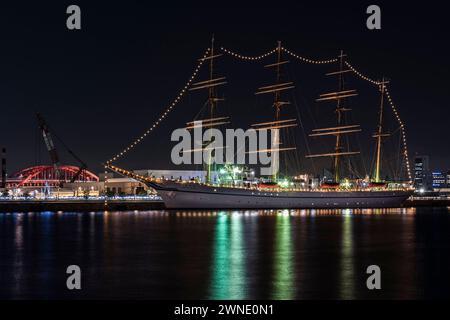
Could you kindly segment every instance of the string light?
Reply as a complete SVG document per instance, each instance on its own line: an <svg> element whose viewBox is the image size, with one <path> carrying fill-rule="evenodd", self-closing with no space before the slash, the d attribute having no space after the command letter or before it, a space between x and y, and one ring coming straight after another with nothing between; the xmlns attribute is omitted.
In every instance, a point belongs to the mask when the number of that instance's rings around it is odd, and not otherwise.
<svg viewBox="0 0 450 320"><path fill-rule="evenodd" d="M203 56L203 58L199 59L199 63L183 88L172 102L147 131L139 137L135 139L132 143L106 162L105 169L108 168L124 175L130 176L142 181L151 181L151 179L143 176L137 175L132 172L111 165L112 162L120 158L133 148L139 143L159 125L178 103L187 91L193 81L196 77L203 63L206 59L211 48L208 48ZM384 87L389 103L400 126L403 144L403 153L406 165L408 177L411 184L412 178L409 160L405 127L403 122L400 117L397 109L391 98L390 94L386 85L379 81L370 78L360 72L347 61L345 61L345 65L356 75L360 78L373 84L378 86L379 88ZM279 48L276 48L263 54L256 56L245 56L232 51L224 47L219 48L225 53L242 60L253 61L265 58L277 52ZM294 57L304 62L318 65L338 62L337 58L325 60L315 60L301 56L281 46L281 50ZM106 204L106 197L105 199L105 206Z"/></svg>
<svg viewBox="0 0 450 320"><path fill-rule="evenodd" d="M406 132L404 123L401 119L397 109L392 99L388 89L386 85L383 85L389 103L400 126L401 136L402 134L403 150L404 160L405 160L409 183L412 183L412 177L410 165L409 160L409 154L407 144Z"/></svg>
<svg viewBox="0 0 450 320"><path fill-rule="evenodd" d="M382 83L378 81L376 81L364 75L354 68L349 62L345 61L345 65L346 63L347 67L349 67L351 71L362 79L367 81L375 85L379 86Z"/></svg>
<svg viewBox="0 0 450 320"><path fill-rule="evenodd" d="M278 48L276 48L268 52L258 56L247 56L240 54L239 54L221 46L221 50L226 53L234 57L238 58L242 60L248 60L252 61L256 60L260 60L273 54L277 52ZM336 62L339 60L337 59L319 60L315 60L303 57L294 53L291 51L283 47L281 47L281 51L282 50L294 57L305 62L315 64L327 64L331 63Z"/></svg>
<svg viewBox="0 0 450 320"><path fill-rule="evenodd" d="M192 82L196 77L199 71L210 51L210 48L208 48L203 56L199 61L199 62L191 76L183 88L172 102L160 116L153 124L150 128L145 131L141 136L137 138L120 152L106 162L106 167L111 167L110 164L114 161L118 160L120 158L137 145L159 125L178 103L187 91L190 86Z"/></svg>
<svg viewBox="0 0 450 320"><path fill-rule="evenodd" d="M337 58L333 59L323 60L315 60L303 57L294 53L291 51L283 47L281 47L281 49L290 55L304 62L310 63L313 64L328 64L337 62L338 60Z"/></svg>
<svg viewBox="0 0 450 320"><path fill-rule="evenodd" d="M139 181L145 182L149 182L154 181L154 179L141 175L135 174L135 173L118 167L111 164L112 163L107 163L105 166L105 167L118 173L135 179Z"/></svg>
<svg viewBox="0 0 450 320"><path fill-rule="evenodd" d="M256 60L260 60L273 54L277 51L277 48L274 49L268 52L258 56L246 56L239 54L236 53L230 50L223 47L219 48L224 52L234 57L238 58L242 60L250 60L252 61Z"/></svg>
<svg viewBox="0 0 450 320"><path fill-rule="evenodd" d="M349 63L350 62L345 61L345 63L350 70L356 75L360 78L373 84L378 86L380 91L384 86L384 90L388 99L389 104L400 126L400 130L402 139L404 162L405 161L409 183L412 183L412 177L410 165L409 160L409 154L408 150L405 126L400 116L397 108L393 102L387 86L383 83L381 81L377 81L368 77L360 72Z"/></svg>

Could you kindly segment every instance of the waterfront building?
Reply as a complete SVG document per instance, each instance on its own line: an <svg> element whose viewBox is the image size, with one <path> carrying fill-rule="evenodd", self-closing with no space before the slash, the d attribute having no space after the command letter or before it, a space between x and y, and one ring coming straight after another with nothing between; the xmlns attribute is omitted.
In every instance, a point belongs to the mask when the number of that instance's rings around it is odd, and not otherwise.
<svg viewBox="0 0 450 320"><path fill-rule="evenodd" d="M203 170L161 170L145 169L132 171L136 174L147 177L157 178L169 180L181 180L186 181L195 180L201 182L205 182L207 175L207 171ZM212 171L211 177L214 181L217 180L217 173Z"/></svg>
<svg viewBox="0 0 450 320"><path fill-rule="evenodd" d="M425 155L416 155L414 159L414 185L417 190L421 190L426 191L431 189L430 182L429 159L429 157Z"/></svg>
<svg viewBox="0 0 450 320"><path fill-rule="evenodd" d="M447 188L450 188L450 170L449 170L446 175L446 180Z"/></svg>
<svg viewBox="0 0 450 320"><path fill-rule="evenodd" d="M447 187L447 183L446 174L443 173L439 171L436 171L432 173L432 186L434 191L438 191L442 189Z"/></svg>

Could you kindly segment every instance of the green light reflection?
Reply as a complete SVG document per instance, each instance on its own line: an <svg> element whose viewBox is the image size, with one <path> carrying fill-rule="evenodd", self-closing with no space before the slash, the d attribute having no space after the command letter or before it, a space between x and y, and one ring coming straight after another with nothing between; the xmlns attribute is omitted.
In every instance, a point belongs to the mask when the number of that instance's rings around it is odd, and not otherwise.
<svg viewBox="0 0 450 320"><path fill-rule="evenodd" d="M210 291L210 299L215 299L219 300L226 299L246 299L246 274L244 248L242 233L243 216L234 212L231 216L226 214L218 214L216 227L213 254L212 275Z"/></svg>
<svg viewBox="0 0 450 320"><path fill-rule="evenodd" d="M282 212L277 215L276 221L275 232L274 275L273 288L273 299L280 300L288 300L293 299L295 292L294 293L293 264L293 258L291 228L291 217L287 214Z"/></svg>

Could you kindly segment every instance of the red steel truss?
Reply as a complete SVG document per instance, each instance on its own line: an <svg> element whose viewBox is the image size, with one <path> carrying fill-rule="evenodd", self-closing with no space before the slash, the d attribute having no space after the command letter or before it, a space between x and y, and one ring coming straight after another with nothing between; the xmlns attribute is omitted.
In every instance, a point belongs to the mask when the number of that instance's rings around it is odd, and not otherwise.
<svg viewBox="0 0 450 320"><path fill-rule="evenodd" d="M53 166L40 165L31 167L21 170L10 176L7 182L10 187L42 186L56 187L62 183L60 182L69 182L74 175L79 171L79 167L76 166L64 165L58 167L58 174ZM99 177L87 170L83 170L81 174L77 178L76 182L84 181L87 182L99 182Z"/></svg>

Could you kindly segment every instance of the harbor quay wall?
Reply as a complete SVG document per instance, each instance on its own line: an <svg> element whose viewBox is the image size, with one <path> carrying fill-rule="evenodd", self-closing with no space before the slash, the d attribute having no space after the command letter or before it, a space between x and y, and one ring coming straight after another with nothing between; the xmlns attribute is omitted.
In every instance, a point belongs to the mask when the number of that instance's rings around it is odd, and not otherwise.
<svg viewBox="0 0 450 320"><path fill-rule="evenodd" d="M156 200L148 201L138 200L134 201L130 200L108 200L106 207L104 200L94 201L90 200L84 201L80 200L74 201L55 200L49 201L44 200L40 201L29 200L31 201L0 201L0 213L23 212L63 211L68 212L72 211L77 212L110 211L148 210L155 210L164 209L164 205L162 201Z"/></svg>

